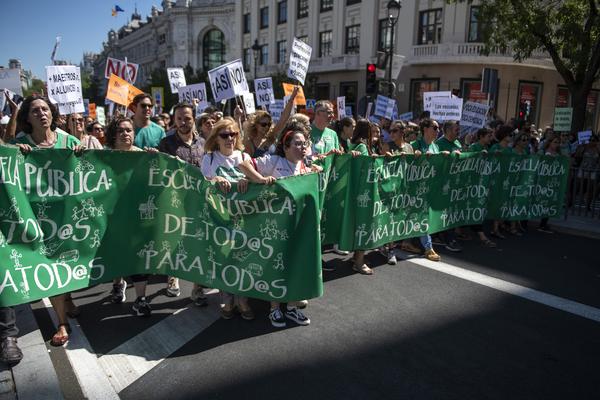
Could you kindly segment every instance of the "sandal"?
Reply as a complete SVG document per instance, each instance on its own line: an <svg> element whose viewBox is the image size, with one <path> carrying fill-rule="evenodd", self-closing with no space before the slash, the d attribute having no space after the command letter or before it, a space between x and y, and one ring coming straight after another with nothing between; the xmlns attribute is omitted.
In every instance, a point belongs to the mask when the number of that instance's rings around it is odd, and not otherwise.
<svg viewBox="0 0 600 400"><path fill-rule="evenodd" d="M494 242L488 239L484 239L486 240L482 240L482 244L486 247L491 248L496 248L497 246L498 245Z"/></svg>
<svg viewBox="0 0 600 400"><path fill-rule="evenodd" d="M498 231L491 231L490 234L492 236L499 239L506 239L506 237Z"/></svg>
<svg viewBox="0 0 600 400"><path fill-rule="evenodd" d="M69 324L67 323L63 323L65 324L59 324L58 327L57 331L53 336L50 342L51 346L59 347L65 345L69 340L69 335L71 332L71 328ZM60 328L64 326L67 333L66 335L60 335Z"/></svg>
<svg viewBox="0 0 600 400"><path fill-rule="evenodd" d="M360 266L353 265L352 269L356 272L357 272L363 275L373 275L373 270L365 264L363 264Z"/></svg>

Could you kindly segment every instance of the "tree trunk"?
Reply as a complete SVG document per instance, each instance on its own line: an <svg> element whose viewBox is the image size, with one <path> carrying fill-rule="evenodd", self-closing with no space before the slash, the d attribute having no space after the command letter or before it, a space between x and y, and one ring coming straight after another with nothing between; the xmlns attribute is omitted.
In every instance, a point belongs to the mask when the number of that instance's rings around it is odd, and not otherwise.
<svg viewBox="0 0 600 400"><path fill-rule="evenodd" d="M572 103L573 112L572 117L571 133L576 134L576 133L584 130L585 124L586 111L587 103L587 98L589 93L591 89L591 86L586 88L582 85L573 87L570 88Z"/></svg>

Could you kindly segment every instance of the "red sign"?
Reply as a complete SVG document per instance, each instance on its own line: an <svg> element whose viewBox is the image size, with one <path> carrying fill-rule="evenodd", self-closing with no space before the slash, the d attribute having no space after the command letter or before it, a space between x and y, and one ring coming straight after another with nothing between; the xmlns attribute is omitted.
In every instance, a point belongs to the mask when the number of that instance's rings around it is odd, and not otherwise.
<svg viewBox="0 0 600 400"><path fill-rule="evenodd" d="M117 75L119 77L131 83L135 83L137 76L138 68L138 64L127 62L127 69L124 61L108 57L105 70L105 78L110 79L111 74Z"/></svg>
<svg viewBox="0 0 600 400"><path fill-rule="evenodd" d="M481 91L481 82L464 82L465 92L464 100L474 102L480 103L487 104L487 94Z"/></svg>

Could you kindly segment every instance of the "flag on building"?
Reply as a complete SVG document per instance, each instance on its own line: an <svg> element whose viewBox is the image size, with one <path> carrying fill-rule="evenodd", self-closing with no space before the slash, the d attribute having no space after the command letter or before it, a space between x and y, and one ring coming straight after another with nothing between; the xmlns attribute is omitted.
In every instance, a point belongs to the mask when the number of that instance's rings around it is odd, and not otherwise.
<svg viewBox="0 0 600 400"><path fill-rule="evenodd" d="M115 6L112 10L112 17L117 16L118 12L124 12L124 11L120 6L116 5Z"/></svg>

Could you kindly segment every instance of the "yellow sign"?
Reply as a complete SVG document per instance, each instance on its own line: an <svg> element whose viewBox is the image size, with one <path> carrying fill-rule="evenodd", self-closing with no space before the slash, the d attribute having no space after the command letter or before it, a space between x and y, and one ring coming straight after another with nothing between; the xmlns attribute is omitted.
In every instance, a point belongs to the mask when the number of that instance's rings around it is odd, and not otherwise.
<svg viewBox="0 0 600 400"><path fill-rule="evenodd" d="M306 99L303 90L302 86L299 86L299 90L297 95L296 96L294 101L295 105L306 105ZM290 96L292 93L296 85L292 84L284 83L282 83L284 92L286 96Z"/></svg>
<svg viewBox="0 0 600 400"><path fill-rule="evenodd" d="M118 104L123 105L127 107L132 101L135 96L143 92L123 79L113 74L111 74L108 84L106 98Z"/></svg>

